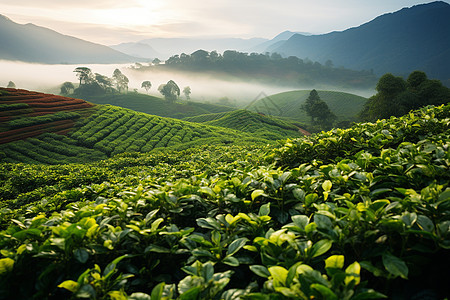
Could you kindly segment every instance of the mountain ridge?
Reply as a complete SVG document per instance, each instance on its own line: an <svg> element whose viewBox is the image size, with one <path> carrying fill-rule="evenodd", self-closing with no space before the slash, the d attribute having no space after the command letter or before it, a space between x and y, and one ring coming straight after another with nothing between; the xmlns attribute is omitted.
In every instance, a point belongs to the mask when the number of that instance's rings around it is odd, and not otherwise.
<svg viewBox="0 0 450 300"><path fill-rule="evenodd" d="M77 63L120 63L135 62L137 58L125 54L103 45L91 42L72 36L62 34L52 29L36 25L31 23L23 24L16 23L6 16L0 14L0 40L8 42L0 43L0 59L38 63L56 64Z"/></svg>
<svg viewBox="0 0 450 300"><path fill-rule="evenodd" d="M334 31L326 34L307 36L299 34L294 35L281 45L270 51L280 53L286 56L296 56L300 58L306 58L323 63L330 60L336 65L354 69L372 70L378 75L389 72L404 75L415 70L423 70L432 78L441 79L446 85L450 84L450 40L446 37L450 36L450 4L440 1L418 5L402 9L398 11L381 15L364 24L341 31Z"/></svg>

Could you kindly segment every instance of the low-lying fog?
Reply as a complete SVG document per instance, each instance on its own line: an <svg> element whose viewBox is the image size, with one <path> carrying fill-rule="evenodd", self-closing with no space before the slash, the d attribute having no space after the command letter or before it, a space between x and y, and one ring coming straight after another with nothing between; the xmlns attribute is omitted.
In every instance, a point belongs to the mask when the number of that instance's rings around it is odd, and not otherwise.
<svg viewBox="0 0 450 300"><path fill-rule="evenodd" d="M130 64L88 64L66 65L52 65L5 61L0 61L0 86L6 87L10 80L14 82L17 88L37 91L58 94L62 83L68 81L78 87L78 79L73 71L78 67L89 67L93 73L98 73L112 78L113 71L118 67L129 79L129 91L136 90L141 93L146 93L145 89L141 88L142 82L148 80L153 84L148 94L161 97L157 89L159 85L171 80L175 81L182 91L188 85L191 89L191 100L214 102L221 98L227 98L239 106L245 105L264 94L269 95L287 91L304 89L309 90L314 89L321 89L338 90L368 97L374 94L372 90L359 91L338 89L324 86L302 86L292 87L269 85L265 85L257 83L238 81L232 81L219 78L215 75L201 74L193 74L159 71L149 71L145 72L133 70Z"/></svg>

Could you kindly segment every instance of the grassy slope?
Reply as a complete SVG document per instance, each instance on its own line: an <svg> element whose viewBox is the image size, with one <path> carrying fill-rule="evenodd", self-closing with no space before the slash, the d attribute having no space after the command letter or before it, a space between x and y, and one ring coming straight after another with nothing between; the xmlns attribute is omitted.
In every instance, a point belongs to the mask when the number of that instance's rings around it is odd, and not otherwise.
<svg viewBox="0 0 450 300"><path fill-rule="evenodd" d="M175 103L170 103L167 101L160 98L148 95L131 92L127 94L120 94L84 97L85 100L98 104L109 104L126 108L136 111L164 117L168 117L180 119L193 116L212 113L225 112L231 111L235 109L225 106L193 102L187 102L179 101Z"/></svg>
<svg viewBox="0 0 450 300"><path fill-rule="evenodd" d="M310 90L299 90L275 94L259 100L250 106L249 109L251 110L282 117L287 117L297 121L309 123L310 119L303 110L300 109L301 105L305 102L309 95ZM326 91L318 91L320 98L327 103L331 110L338 116L338 120L349 120L353 121L362 108L367 99L363 97L352 94L342 92Z"/></svg>
<svg viewBox="0 0 450 300"><path fill-rule="evenodd" d="M184 119L192 122L196 122L214 126L218 126L233 129L250 133L270 139L280 139L289 137L300 136L302 135L298 132L298 127L286 121L276 118L259 114L245 110L238 110L226 113L209 114Z"/></svg>
<svg viewBox="0 0 450 300"><path fill-rule="evenodd" d="M50 164L90 162L107 158L123 152L147 152L156 149L185 149L199 145L212 144L240 144L252 141L258 144L266 143L270 140L301 136L295 127L286 123L275 123L271 119L247 112L247 116L231 114L226 118L215 123L207 124L200 124L136 112L128 109L110 105L98 105L85 109L80 113L75 114L69 110L66 114L55 113L45 115L56 119L44 120L42 116L32 116L34 110L27 106L24 114L18 114L24 112L24 105L19 101L21 96L17 95L14 99L9 99L7 104L2 104L8 115L0 124L0 135L2 146L0 153L0 162L9 162L46 163ZM34 99L35 105L40 106L39 99ZM64 101L68 98L58 96L59 101ZM60 126L64 126L64 131L56 131ZM13 128L13 124L20 125ZM265 122L260 121L265 118ZM36 94L40 96L45 94Z"/></svg>

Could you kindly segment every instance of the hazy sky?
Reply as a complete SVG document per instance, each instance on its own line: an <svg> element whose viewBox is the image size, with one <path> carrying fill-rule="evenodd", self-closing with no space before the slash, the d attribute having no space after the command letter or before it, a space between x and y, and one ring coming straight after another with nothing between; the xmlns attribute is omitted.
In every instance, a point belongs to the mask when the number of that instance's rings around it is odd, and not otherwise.
<svg viewBox="0 0 450 300"><path fill-rule="evenodd" d="M30 23L50 28L64 34L72 35L87 40L109 45L155 37L239 37L246 38L255 37L272 38L279 33L286 30L315 33L314 34L346 29L367 22L380 15L418 4L432 2L425 0L420 1L410 0L289 0L120 0L0 0L0 13L21 24ZM450 4L450 0L444 1Z"/></svg>

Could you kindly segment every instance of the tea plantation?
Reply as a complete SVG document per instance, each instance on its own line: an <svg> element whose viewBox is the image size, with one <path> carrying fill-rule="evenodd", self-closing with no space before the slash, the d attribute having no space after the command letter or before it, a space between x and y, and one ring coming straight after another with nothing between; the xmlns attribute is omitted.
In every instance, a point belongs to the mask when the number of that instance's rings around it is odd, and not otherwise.
<svg viewBox="0 0 450 300"><path fill-rule="evenodd" d="M145 153L123 153L108 159L82 164L47 165L43 164L0 163L0 299L361 299L443 299L450 294L447 277L450 253L450 190L449 185L450 105L423 109L398 118L354 125L351 129L339 129L262 146L249 140L241 143L201 145L197 143L185 148ZM88 121L67 138L74 139L87 135L85 141L100 153L107 153L108 143L101 143L109 133ZM105 106L102 114L114 113L115 107ZM181 131L195 126L180 121ZM224 137L231 137L234 131L222 128ZM212 134L205 125L200 125L205 135ZM124 114L113 120L129 122ZM54 139L54 135L47 136L41 139ZM147 116L147 123L156 118Z"/></svg>
<svg viewBox="0 0 450 300"><path fill-rule="evenodd" d="M302 136L298 128L283 121L261 116L255 113L242 111L227 116L226 122L233 125L221 124L200 124L146 114L110 105L94 105L83 100L13 89L2 89L4 95L0 95L0 162L17 162L54 164L91 162L107 158L124 152L147 152L157 149L164 150L169 148L179 150L207 144L237 144L256 143L262 145L284 138Z"/></svg>

